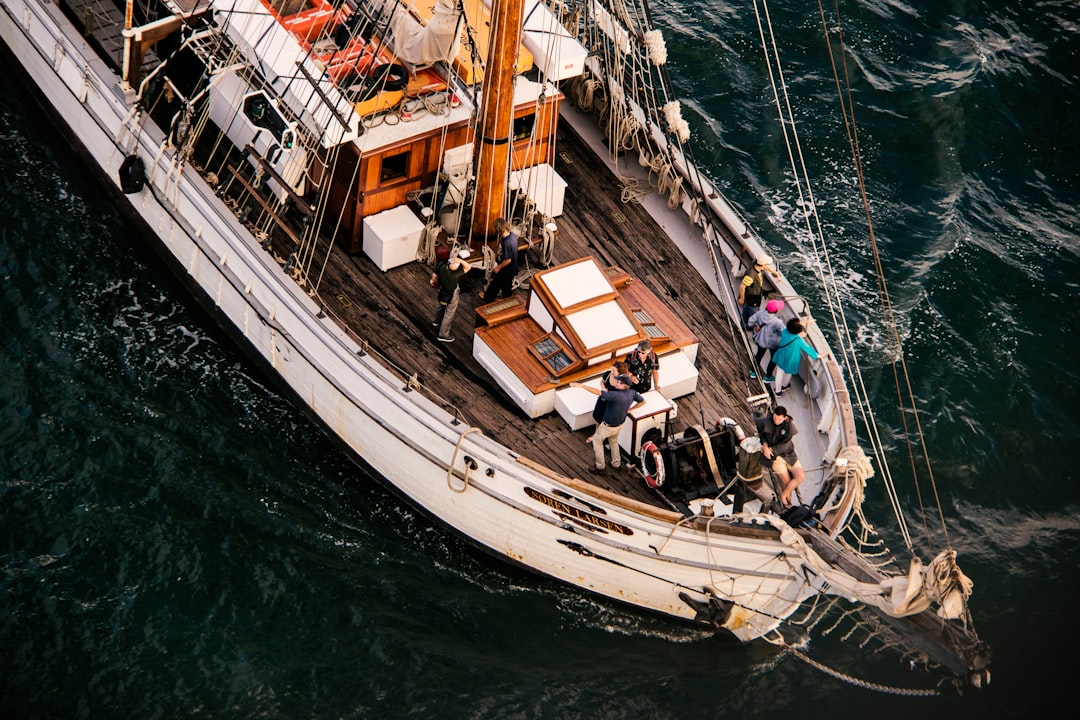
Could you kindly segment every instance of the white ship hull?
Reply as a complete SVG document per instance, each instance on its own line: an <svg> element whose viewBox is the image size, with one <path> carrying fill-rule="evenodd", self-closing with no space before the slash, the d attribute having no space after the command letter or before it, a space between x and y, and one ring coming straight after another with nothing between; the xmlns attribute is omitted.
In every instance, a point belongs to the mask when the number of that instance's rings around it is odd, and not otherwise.
<svg viewBox="0 0 1080 720"><path fill-rule="evenodd" d="M151 233L160 253L222 325L362 462L423 511L497 556L588 591L650 611L722 627L743 641L770 634L810 596L834 591L797 536L776 514L762 512L693 517L625 497L551 470L461 421L424 390L386 365L324 312L242 223L201 174L181 162L155 122L140 123L117 74L100 59L56 5L35 0L0 0L0 36L53 116L135 219ZM829 463L854 441L850 409L836 361L826 352L808 382L816 384L804 416L800 455L811 468ZM682 208L669 209L660 197L644 201L720 298L700 229L690 222ZM838 535L858 503L857 492L846 491L833 498L824 540ZM146 187L126 195L119 179L125 158L136 155L146 164ZM705 188L715 213L736 239L743 235L742 221L712 188ZM736 247L715 237L713 246L726 260L762 252L751 237ZM721 304L731 316L738 313L730 299ZM782 279L779 289L791 297L796 292ZM814 338L821 347L825 341L815 328Z"/></svg>
<svg viewBox="0 0 1080 720"><path fill-rule="evenodd" d="M248 232L191 169L176 173L171 156L160 156L147 171L149 189L134 195L123 195L117 180L121 163L129 153L155 158L162 139L151 126L136 141L124 125L130 110L119 87L119 79L83 48L53 5L5 0L0 25L6 43L70 134L147 228L219 317L354 454L425 511L483 547L518 564L619 601L692 621L695 613L677 594L716 584L724 595L767 599L763 606L748 603L728 629L747 640L771 629L815 591L793 574L799 558L778 557L779 540L733 537L707 545L703 534L591 496L585 504L562 500L561 515L579 511L630 531L599 536L553 517L551 504L559 493L583 493L520 462L513 450L467 428L363 353L361 346L338 330L267 254L258 252ZM565 543L580 545L585 551L569 550Z"/></svg>

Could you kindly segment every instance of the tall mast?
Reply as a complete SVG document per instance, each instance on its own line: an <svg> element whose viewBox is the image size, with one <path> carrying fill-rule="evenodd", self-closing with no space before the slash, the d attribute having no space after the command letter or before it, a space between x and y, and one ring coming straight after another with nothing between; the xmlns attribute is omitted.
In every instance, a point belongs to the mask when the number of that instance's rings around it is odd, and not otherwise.
<svg viewBox="0 0 1080 720"><path fill-rule="evenodd" d="M513 85L521 37L523 0L495 0L492 5L492 22L483 83L479 130L476 142L476 165L477 185L472 214L472 228L474 233L487 238L494 233L494 220L502 216L506 195L506 187L511 151L511 132L513 116Z"/></svg>

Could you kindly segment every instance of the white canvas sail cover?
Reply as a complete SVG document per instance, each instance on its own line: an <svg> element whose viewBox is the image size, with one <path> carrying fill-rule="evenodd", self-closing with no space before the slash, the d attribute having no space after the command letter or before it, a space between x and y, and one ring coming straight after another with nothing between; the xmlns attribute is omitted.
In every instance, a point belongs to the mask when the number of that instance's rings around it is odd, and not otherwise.
<svg viewBox="0 0 1080 720"><path fill-rule="evenodd" d="M588 55L585 49L566 29L541 0L526 0L523 21L523 43L533 54L537 64L548 81L556 82L581 75L584 71L585 61Z"/></svg>
<svg viewBox="0 0 1080 720"><path fill-rule="evenodd" d="M533 55L537 66L547 81L556 82L578 76L583 74L588 52L570 33L542 0L523 0L522 43ZM484 4L491 10L493 5L493 0L483 0ZM598 5L598 11L603 13L610 23L610 15Z"/></svg>
<svg viewBox="0 0 1080 720"><path fill-rule="evenodd" d="M426 66L441 61L448 61L456 55L459 43L459 24L463 10L457 0L436 0L432 16L425 27L409 12L398 12L394 14L390 24L394 39L394 45L398 58L416 67ZM413 4L409 2L405 5L410 8Z"/></svg>

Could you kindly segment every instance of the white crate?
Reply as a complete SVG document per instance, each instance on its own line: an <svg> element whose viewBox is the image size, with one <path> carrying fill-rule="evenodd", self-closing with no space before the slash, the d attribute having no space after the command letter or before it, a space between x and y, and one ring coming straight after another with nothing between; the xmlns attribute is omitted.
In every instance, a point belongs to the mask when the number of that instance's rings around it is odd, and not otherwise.
<svg viewBox="0 0 1080 720"><path fill-rule="evenodd" d="M698 379L698 369L682 350L663 355L659 357L658 379L660 383L661 392L668 398L677 398L695 392Z"/></svg>
<svg viewBox="0 0 1080 720"><path fill-rule="evenodd" d="M539 0L527 0L524 12L523 34L522 43L533 53L536 64L541 70L548 81L555 82L582 75L588 52L565 28Z"/></svg>
<svg viewBox="0 0 1080 720"><path fill-rule="evenodd" d="M511 190L521 189L535 202L538 209L543 213L554 218L562 215L567 182L560 176L550 164L544 163L518 171L511 172L509 186Z"/></svg>
<svg viewBox="0 0 1080 720"><path fill-rule="evenodd" d="M598 399L596 395L582 388L565 387L556 391L554 408L573 431L589 427L595 424L592 413ZM583 383L592 387L599 388L601 383L598 377Z"/></svg>
<svg viewBox="0 0 1080 720"><path fill-rule="evenodd" d="M390 269L416 260L419 246L424 228L423 222L406 206L400 206L366 217L363 222L363 250L383 272Z"/></svg>

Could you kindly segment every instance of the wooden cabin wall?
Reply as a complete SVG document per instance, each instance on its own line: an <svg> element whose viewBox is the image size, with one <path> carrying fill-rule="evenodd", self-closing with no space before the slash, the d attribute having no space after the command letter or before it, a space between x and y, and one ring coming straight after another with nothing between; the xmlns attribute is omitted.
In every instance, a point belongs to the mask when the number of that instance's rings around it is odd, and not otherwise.
<svg viewBox="0 0 1080 720"><path fill-rule="evenodd" d="M387 148L358 158L356 146L348 144L348 157L344 148L333 177L331 200L335 207L345 207L338 236L344 238L351 254L362 250L363 218L405 204L409 194L434 185L442 163L442 155L446 150L469 142L472 137L466 124L461 122L444 133L434 132L427 137ZM553 163L559 108L563 95L550 97L538 110L532 104L515 111L515 118L525 117L535 111L536 119L532 137L514 142L510 169L517 170L544 162ZM409 153L402 175L383 180L384 165L404 153ZM353 170L358 159L359 170L354 181Z"/></svg>
<svg viewBox="0 0 1080 720"><path fill-rule="evenodd" d="M360 161L358 149L353 144L345 144L340 147L337 161L329 170L329 182L328 199L329 207L341 208L340 226L337 217L326 217L323 231L328 232L338 225L338 239L354 252L353 247L359 248L361 238L362 216L362 208L356 188L355 169Z"/></svg>
<svg viewBox="0 0 1080 720"><path fill-rule="evenodd" d="M353 162L339 163L334 175L334 185L331 196L335 204L344 204L346 209L339 235L353 254L362 250L363 218L398 206L406 202L408 194L434 184L441 162L441 154L445 149L464 144L468 139L467 127L462 124L446 133L435 132L424 138L414 140L411 150L409 144L401 144L358 158L360 168L353 179ZM384 181L382 177L384 162L406 153L410 153L402 176L390 178ZM353 157L357 156L356 146L349 144Z"/></svg>
<svg viewBox="0 0 1080 720"><path fill-rule="evenodd" d="M554 164L555 135L557 131L559 107L564 96L560 94L554 97L547 98L543 106L536 110L536 119L532 138L515 141L512 154L511 170L519 170L543 163ZM515 112L515 120L528 115L534 111L535 105Z"/></svg>

